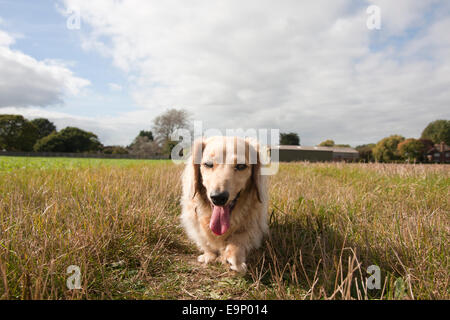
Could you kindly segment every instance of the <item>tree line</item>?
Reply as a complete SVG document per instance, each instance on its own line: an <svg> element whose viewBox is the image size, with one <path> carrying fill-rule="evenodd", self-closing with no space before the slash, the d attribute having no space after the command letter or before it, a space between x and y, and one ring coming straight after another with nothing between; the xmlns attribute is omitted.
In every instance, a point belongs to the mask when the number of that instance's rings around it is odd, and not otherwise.
<svg viewBox="0 0 450 320"><path fill-rule="evenodd" d="M360 160L366 162L376 162L427 162L427 152L437 144L444 143L450 146L450 120L435 120L427 125L423 131L420 138L406 138L397 134L386 137L375 143L371 143L357 146L355 149L359 152ZM280 133L280 145L300 145L300 138L297 133L293 132L287 133ZM352 147L348 144L336 144L334 140L328 139L318 144L318 146L331 147Z"/></svg>
<svg viewBox="0 0 450 320"><path fill-rule="evenodd" d="M122 154L130 154L142 156L170 156L171 151L178 142L170 140L170 135L177 129L190 129L189 114L184 110L170 109L154 119L151 130L141 130L129 146L124 147L116 145L104 146L99 140L97 134L74 127L67 127L59 131L52 122L44 118L29 120L20 115L14 115L6 114L0 115L0 150L11 151L19 151L87 153ZM382 139L376 143L360 145L355 148L359 153L361 160L367 162L398 162L402 161L417 162L426 162L426 152L436 144L443 142L450 146L450 120L437 120L428 124L422 133L420 139L410 138L406 139L400 135L392 135ZM280 145L300 145L300 137L293 131L288 133L280 133ZM347 144L335 144L334 140L329 139L320 143L319 146L336 147L351 147Z"/></svg>
<svg viewBox="0 0 450 320"><path fill-rule="evenodd" d="M7 151L19 151L83 153L126 154L131 154L145 156L158 156L162 155L169 156L172 149L176 143L170 140L170 135L175 129L188 128L189 124L188 118L188 113L184 110L170 109L154 119L153 123L152 130L141 130L129 146L124 147L116 145L108 146L104 146L99 140L98 136L94 133L70 126L58 131L53 123L45 118L41 118L29 120L20 115L4 114L0 115L0 150Z"/></svg>
<svg viewBox="0 0 450 320"><path fill-rule="evenodd" d="M429 123L423 130L420 138L406 138L400 135L395 134L384 138L376 143L367 144L358 146L355 149L360 153L360 159L366 162L405 162L428 162L426 153L437 144L444 143L450 146L450 120L436 120Z"/></svg>

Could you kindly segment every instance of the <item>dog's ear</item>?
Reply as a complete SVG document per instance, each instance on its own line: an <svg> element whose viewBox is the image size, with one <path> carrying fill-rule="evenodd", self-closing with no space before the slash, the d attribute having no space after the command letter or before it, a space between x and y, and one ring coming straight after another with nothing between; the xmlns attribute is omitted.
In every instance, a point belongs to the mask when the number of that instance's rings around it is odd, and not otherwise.
<svg viewBox="0 0 450 320"><path fill-rule="evenodd" d="M195 141L194 142L192 148L191 161L192 161L191 165L193 166L193 189L192 198L194 198L196 194L201 192L201 188L203 187L201 174L200 169L202 157L202 153L205 146L205 143L202 138L200 138Z"/></svg>
<svg viewBox="0 0 450 320"><path fill-rule="evenodd" d="M258 201L262 204L261 193L261 187L262 189L261 182L261 161L259 151L259 144L255 141L251 140L247 140L249 153L249 157L252 168L252 172L251 179L252 186L255 190L257 197Z"/></svg>

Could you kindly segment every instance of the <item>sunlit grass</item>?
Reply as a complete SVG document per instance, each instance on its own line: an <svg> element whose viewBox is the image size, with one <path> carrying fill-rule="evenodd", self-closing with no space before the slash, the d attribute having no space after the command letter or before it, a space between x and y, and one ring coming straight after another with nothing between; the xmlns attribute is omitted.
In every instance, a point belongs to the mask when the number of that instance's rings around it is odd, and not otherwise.
<svg viewBox="0 0 450 320"><path fill-rule="evenodd" d="M359 299L372 298L395 299L424 299L449 298L449 254L450 218L449 197L450 175L449 166L428 165L338 164L331 163L321 164L295 163L281 165L279 173L271 178L269 207L271 234L261 249L250 255L249 272L243 277L230 272L223 266L214 264L206 268L196 263L197 250L187 239L178 222L181 167L166 161L98 159L0 157L0 297L4 299L122 299L126 298L143 299L205 298L210 299ZM365 285L366 270L369 265L379 265L382 275L381 290L368 290ZM66 285L68 265L79 265L82 275L82 290L68 290Z"/></svg>
<svg viewBox="0 0 450 320"><path fill-rule="evenodd" d="M52 157L48 158L42 157L20 157L0 156L0 172L3 172L18 169L55 169L60 168L69 169L86 168L110 166L123 167L136 166L134 165L144 163L148 164L152 163L156 164L160 163L169 162L169 160L152 160L130 159L110 159L88 158L66 158Z"/></svg>

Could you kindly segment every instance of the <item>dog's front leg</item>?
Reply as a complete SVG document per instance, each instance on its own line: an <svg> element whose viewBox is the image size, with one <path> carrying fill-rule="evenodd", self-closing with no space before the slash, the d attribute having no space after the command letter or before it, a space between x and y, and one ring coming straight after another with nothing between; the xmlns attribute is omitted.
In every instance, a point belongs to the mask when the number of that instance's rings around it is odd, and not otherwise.
<svg viewBox="0 0 450 320"><path fill-rule="evenodd" d="M199 256L198 255L197 261L201 263L207 264L213 262L217 258L217 254L213 252L205 250L203 254Z"/></svg>
<svg viewBox="0 0 450 320"><path fill-rule="evenodd" d="M239 273L246 273L247 269L247 266L245 262L246 258L246 252L245 248L241 245L236 243L229 243L226 247L222 257L223 259L222 261L230 264L230 268L235 271Z"/></svg>

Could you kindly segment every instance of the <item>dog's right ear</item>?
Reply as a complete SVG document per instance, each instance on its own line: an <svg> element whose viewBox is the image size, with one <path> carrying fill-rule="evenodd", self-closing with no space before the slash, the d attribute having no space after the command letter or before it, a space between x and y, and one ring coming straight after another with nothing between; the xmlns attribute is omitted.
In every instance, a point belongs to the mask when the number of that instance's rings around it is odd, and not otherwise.
<svg viewBox="0 0 450 320"><path fill-rule="evenodd" d="M252 170L251 181L256 193L257 198L260 203L262 203L261 192L261 168L260 151L260 147L257 141L251 139L247 139L246 141L249 147L249 156L251 160L252 165ZM254 163L255 161L256 159L256 163Z"/></svg>
<svg viewBox="0 0 450 320"><path fill-rule="evenodd" d="M203 138L200 138L193 142L191 158L193 169L193 189L192 198L194 198L197 193L200 193L202 188L203 188L201 172L200 173L200 168L202 159L202 155L205 145L205 141L204 143Z"/></svg>

